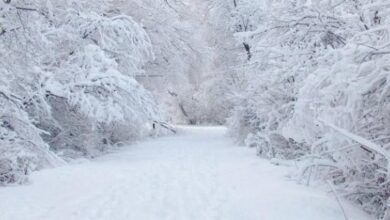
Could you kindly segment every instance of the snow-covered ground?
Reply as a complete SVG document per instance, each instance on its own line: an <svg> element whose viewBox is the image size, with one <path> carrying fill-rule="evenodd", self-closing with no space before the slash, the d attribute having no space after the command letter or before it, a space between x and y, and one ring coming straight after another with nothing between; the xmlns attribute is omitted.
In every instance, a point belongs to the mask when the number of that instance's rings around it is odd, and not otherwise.
<svg viewBox="0 0 390 220"><path fill-rule="evenodd" d="M272 165L267 161L259 159L251 149L236 146L224 134L226 129L213 127L183 127L180 135L149 141L125 148L119 152L91 161L38 172L32 175L32 184L24 186L0 188L0 220L112 220L185 219L279 220L343 220L344 218L336 199L330 194L300 185L286 178L287 168ZM344 202L349 219L358 220L371 219L360 211Z"/></svg>

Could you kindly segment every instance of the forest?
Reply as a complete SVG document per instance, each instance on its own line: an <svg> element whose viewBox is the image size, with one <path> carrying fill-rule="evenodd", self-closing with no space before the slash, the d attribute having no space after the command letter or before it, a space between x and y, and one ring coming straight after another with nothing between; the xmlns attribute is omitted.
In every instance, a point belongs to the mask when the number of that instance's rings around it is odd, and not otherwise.
<svg viewBox="0 0 390 220"><path fill-rule="evenodd" d="M330 187L338 196L350 202L374 218L390 220L390 0L216 0L204 1L182 0L0 0L0 187L31 185L29 177L34 172L65 166L81 160L93 160L129 145L153 138L157 139L175 135L174 125L211 126L227 126L227 135L239 145L254 149L259 159L268 159L270 163L293 167L291 178L299 184L318 187Z"/></svg>

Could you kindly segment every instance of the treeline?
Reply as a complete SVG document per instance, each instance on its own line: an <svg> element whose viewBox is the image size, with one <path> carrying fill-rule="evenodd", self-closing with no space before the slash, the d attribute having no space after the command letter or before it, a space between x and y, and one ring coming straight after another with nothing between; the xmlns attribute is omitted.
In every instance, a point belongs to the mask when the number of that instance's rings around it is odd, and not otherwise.
<svg viewBox="0 0 390 220"><path fill-rule="evenodd" d="M162 122L164 118L152 94L135 80L136 76L145 74L145 65L155 60L155 51L152 45L152 40L142 24L118 10L114 1L76 1L58 0L54 1L26 0L6 0L0 2L0 174L0 185L12 184L26 182L29 172L62 164L69 160L82 157L89 158L97 156L112 148L147 136L152 128L153 121Z"/></svg>
<svg viewBox="0 0 390 220"><path fill-rule="evenodd" d="M339 194L358 204L366 211L380 218L384 217L386 208L389 204L390 190L390 28L390 2L378 0L316 1L272 1L240 0L242 1L216 2L216 6L226 14L219 14L218 19L228 26L236 41L235 48L242 48L234 65L241 67L232 69L226 77L234 76L235 80L229 83L231 89L226 99L235 106L229 120L230 133L241 142L256 148L259 156L295 161L300 167L299 181L308 184L317 181L331 183Z"/></svg>

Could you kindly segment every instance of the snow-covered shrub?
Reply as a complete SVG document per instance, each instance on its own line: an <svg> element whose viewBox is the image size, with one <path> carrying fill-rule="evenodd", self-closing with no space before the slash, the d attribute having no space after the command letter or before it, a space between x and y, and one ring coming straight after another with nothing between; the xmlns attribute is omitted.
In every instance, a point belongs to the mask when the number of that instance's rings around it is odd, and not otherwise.
<svg viewBox="0 0 390 220"><path fill-rule="evenodd" d="M28 116L28 114L23 110L22 103L20 98L12 94L7 90L1 90L0 93L0 155L0 185L6 184L23 183L27 181L27 177L30 172L47 167L56 166L62 164L62 160L58 158L55 154L49 151L49 147L42 139L40 135L43 131L36 128Z"/></svg>

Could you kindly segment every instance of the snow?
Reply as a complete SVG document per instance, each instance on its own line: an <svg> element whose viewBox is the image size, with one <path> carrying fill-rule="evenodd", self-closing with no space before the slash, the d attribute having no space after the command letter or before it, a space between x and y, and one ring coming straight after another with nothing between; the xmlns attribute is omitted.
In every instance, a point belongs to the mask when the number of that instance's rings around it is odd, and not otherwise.
<svg viewBox="0 0 390 220"><path fill-rule="evenodd" d="M252 219L275 220L279 219L300 220L304 219L331 220L345 219L334 195L298 184L286 177L290 168L282 166L275 166L255 156L254 150L237 146L229 138L225 137L226 129L221 127L180 127L179 135L152 140L126 147L116 152L94 160L36 172L32 174L30 185L14 187L0 188L0 220L76 220L183 219ZM366 220L370 218L347 202L342 200L349 218L355 220Z"/></svg>

